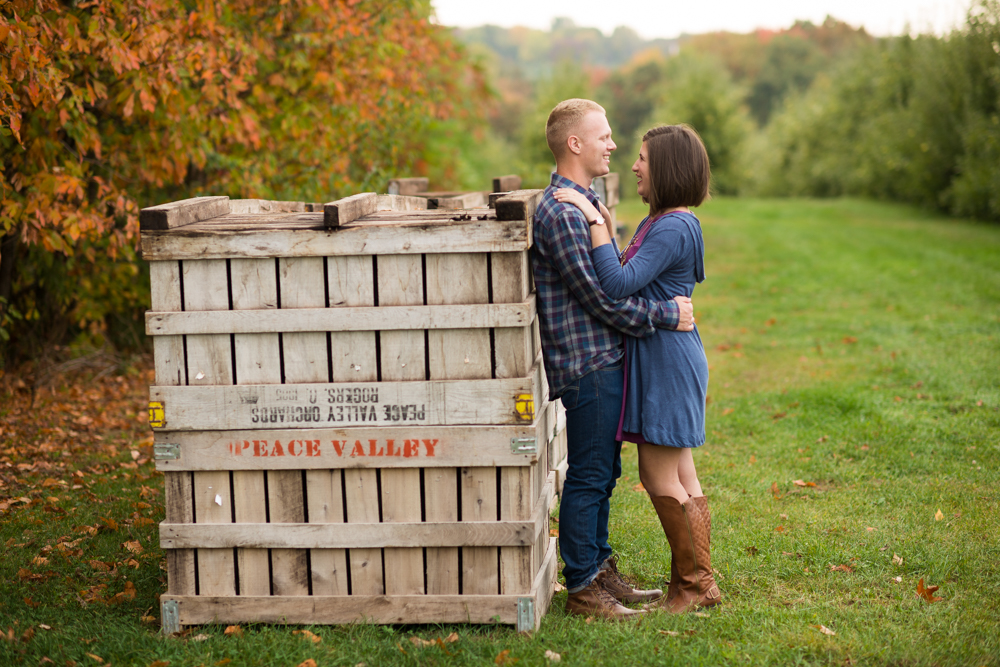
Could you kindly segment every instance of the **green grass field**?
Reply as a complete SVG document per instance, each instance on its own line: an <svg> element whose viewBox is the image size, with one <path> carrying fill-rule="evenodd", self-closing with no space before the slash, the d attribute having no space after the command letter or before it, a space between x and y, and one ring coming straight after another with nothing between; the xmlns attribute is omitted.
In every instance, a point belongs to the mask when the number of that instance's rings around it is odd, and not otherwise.
<svg viewBox="0 0 1000 667"><path fill-rule="evenodd" d="M159 636L157 595L165 590L154 522L162 520L161 482L148 462L119 476L132 457L122 448L114 467L101 468L84 457L104 441L82 443L79 466L89 465L86 484L75 484L73 458L63 469L22 473L68 483L37 492L0 486L0 497L58 498L12 505L0 514L0 544L6 545L0 568L0 665L202 665L368 665L547 665L557 653L563 665L646 664L709 665L1000 665L1000 227L936 217L907 207L853 200L716 200L700 210L706 240L708 280L695 291L696 313L711 367L708 443L694 454L713 512L713 560L725 603L707 614L650 615L637 623L587 622L564 613L565 592L558 593L538 633L522 637L506 626L312 627L317 643L285 626L243 626L241 636L226 636L223 627L200 627L178 639ZM612 539L626 572L648 585L663 585L670 553L637 476L634 446L626 446L624 473L613 500ZM22 461L10 433L18 424L1 394L0 464L13 472ZM631 202L621 205L618 216L634 225L643 212ZM921 578L941 599L930 604L916 594ZM458 641L418 646L411 638L444 638L455 631ZM130 566L122 546L134 539L143 547ZM118 563L112 572L95 572L88 561ZM113 423L102 437L108 442L125 432ZM41 550L82 538L70 548ZM74 528L98 525L95 536Z"/></svg>

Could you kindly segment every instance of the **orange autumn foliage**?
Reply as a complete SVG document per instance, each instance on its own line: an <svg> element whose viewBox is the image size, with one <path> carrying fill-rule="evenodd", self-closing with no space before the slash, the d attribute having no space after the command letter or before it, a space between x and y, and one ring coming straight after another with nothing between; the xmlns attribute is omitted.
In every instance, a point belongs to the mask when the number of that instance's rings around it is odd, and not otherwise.
<svg viewBox="0 0 1000 667"><path fill-rule="evenodd" d="M487 94L483 76L445 29L430 22L427 1L335 0L268 2L261 0L95 0L65 3L54 0L12 0L0 6L0 349L11 331L59 314L79 325L100 329L111 310L144 305L148 289L136 270L139 208L202 194L323 201L366 189L384 189L386 178L411 171L427 155L422 136L432 124L480 118L480 103ZM70 258L61 291L44 282L46 255Z"/></svg>

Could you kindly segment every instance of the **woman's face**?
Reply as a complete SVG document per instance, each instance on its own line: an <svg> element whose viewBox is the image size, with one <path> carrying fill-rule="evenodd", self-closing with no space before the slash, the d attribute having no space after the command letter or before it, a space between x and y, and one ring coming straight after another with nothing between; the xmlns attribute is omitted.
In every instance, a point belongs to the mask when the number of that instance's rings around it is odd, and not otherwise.
<svg viewBox="0 0 1000 667"><path fill-rule="evenodd" d="M649 179L649 174L648 151L646 142L642 142L638 158L632 166L632 170L637 178L637 192L645 201L648 197Z"/></svg>

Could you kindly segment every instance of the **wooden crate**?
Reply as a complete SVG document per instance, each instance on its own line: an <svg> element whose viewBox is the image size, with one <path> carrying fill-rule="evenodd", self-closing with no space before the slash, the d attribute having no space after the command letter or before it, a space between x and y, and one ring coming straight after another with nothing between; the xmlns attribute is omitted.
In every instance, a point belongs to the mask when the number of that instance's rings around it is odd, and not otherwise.
<svg viewBox="0 0 1000 667"><path fill-rule="evenodd" d="M157 468L165 474L166 519L159 534L168 562L168 592L161 597L164 631L206 622L373 623L502 622L533 630L549 606L556 569L555 539L549 537L548 517L560 476L547 463L563 435L557 405L548 402L528 256L532 216L540 191L518 191L498 201L496 209L424 210L410 197L395 195L324 205L205 197L143 210L142 250L151 267L152 309L147 315L147 332L154 337L156 384L150 388L150 423L154 430Z"/></svg>

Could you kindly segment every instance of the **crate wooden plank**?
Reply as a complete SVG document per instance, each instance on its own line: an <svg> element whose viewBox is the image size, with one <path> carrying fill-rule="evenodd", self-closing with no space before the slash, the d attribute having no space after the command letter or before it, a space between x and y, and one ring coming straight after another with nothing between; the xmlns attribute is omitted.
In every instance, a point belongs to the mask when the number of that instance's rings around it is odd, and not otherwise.
<svg viewBox="0 0 1000 667"><path fill-rule="evenodd" d="M501 472L500 503L500 517L502 521L522 520L531 517L533 509L532 505L534 500L531 493L533 489L532 475L540 474L535 467L502 467ZM535 572L532 568L532 546L524 547L500 547L500 594L525 594L529 592Z"/></svg>
<svg viewBox="0 0 1000 667"><path fill-rule="evenodd" d="M381 470L382 518L383 524L404 523L419 524L421 520L421 489L419 468ZM385 594L390 595L424 594L424 569L423 544L417 547L405 548L388 547L384 549L383 555L385 567Z"/></svg>
<svg viewBox="0 0 1000 667"><path fill-rule="evenodd" d="M302 471L294 470L267 471L267 490L270 523L266 524L273 530L282 530L285 524L302 524L305 519L304 481ZM309 572L306 548L287 549L276 548L271 550L272 570L272 590L275 595L309 595Z"/></svg>
<svg viewBox="0 0 1000 667"><path fill-rule="evenodd" d="M333 331L341 332L391 330L454 329L479 329L495 327L528 327L535 315L535 297L531 294L524 302L503 304L459 305L353 307L331 308L309 308L288 310L268 310L197 312L159 312L151 311L146 313L146 333L152 336L198 334L284 332L282 333Z"/></svg>
<svg viewBox="0 0 1000 667"><path fill-rule="evenodd" d="M487 304L489 299L489 286L486 253L470 253L466 254L435 254L426 256L427 304L432 305L463 304ZM427 331L428 353L431 379L483 379L492 377L490 331L478 329L454 328Z"/></svg>
<svg viewBox="0 0 1000 667"><path fill-rule="evenodd" d="M305 202L291 201L281 201L257 199L231 199L229 202L229 209L228 213L243 214L256 214L274 212L303 212L307 210L307 206Z"/></svg>
<svg viewBox="0 0 1000 667"><path fill-rule="evenodd" d="M181 270L180 263L176 261L150 262L151 304L153 311L181 311ZM165 336L158 340L154 340L154 370L157 384L170 385L184 385L184 353L183 338L179 336Z"/></svg>
<svg viewBox="0 0 1000 667"><path fill-rule="evenodd" d="M329 302L330 308L323 312L335 314L345 308L362 307L373 312L375 287L372 258L364 256L340 256L327 258ZM345 382L374 381L378 379L375 335L371 329L362 331L345 331L343 327L335 324L330 329L330 362L334 382Z"/></svg>
<svg viewBox="0 0 1000 667"><path fill-rule="evenodd" d="M146 208L140 211L140 230L169 230L196 222L221 216L229 213L229 198L225 196L209 196L183 200Z"/></svg>
<svg viewBox="0 0 1000 667"><path fill-rule="evenodd" d="M406 211L427 210L427 199L422 197L410 196L399 194L388 194L384 195L379 195L377 201L377 211Z"/></svg>
<svg viewBox="0 0 1000 667"><path fill-rule="evenodd" d="M271 259L235 259L230 261L230 277L233 308L237 310L276 309L278 300L275 261ZM279 341L277 333L237 333L232 337L235 348L236 384L281 384ZM236 521L240 523L256 523L267 521L264 472L259 471L234 471L233 476L233 502ZM268 550L262 549L237 549L236 554L238 565L240 595L267 595L272 591Z"/></svg>
<svg viewBox="0 0 1000 667"><path fill-rule="evenodd" d="M437 209L458 210L484 208L488 205L488 193L484 192L471 192L467 193L453 194L449 196L434 196L428 197L428 209Z"/></svg>
<svg viewBox="0 0 1000 667"><path fill-rule="evenodd" d="M608 209L612 209L618 205L619 201L619 173L612 172L604 176L594 179L593 188L599 195L602 201Z"/></svg>
<svg viewBox="0 0 1000 667"><path fill-rule="evenodd" d="M329 229L336 228L375 212L377 208L378 200L376 193L360 193L329 203L325 204L323 220L325 227Z"/></svg>
<svg viewBox="0 0 1000 667"><path fill-rule="evenodd" d="M398 529L400 525L382 524L379 509L378 478L376 470L351 469L344 472L347 525L309 526L311 531L339 532L353 537L340 543L325 543L310 539L308 543L313 546L332 547L351 547L348 552L348 566L352 595L380 595L385 593L381 543L367 544L357 539L365 524ZM289 534L286 528L284 534Z"/></svg>
<svg viewBox="0 0 1000 667"><path fill-rule="evenodd" d="M466 467L461 469L461 523L481 522L495 529L508 523L498 521L499 508L497 502L497 469L491 468ZM490 541L490 546L476 547L467 546L462 548L462 594L500 594L498 561L498 547L502 542Z"/></svg>
<svg viewBox="0 0 1000 667"><path fill-rule="evenodd" d="M259 224L248 222L239 223L232 229L220 228L222 223L199 223L168 232L150 232L141 234L142 255L146 260L209 259L244 257L279 257L406 254L466 252L514 252L528 249L532 242L530 219L504 220L452 220L456 216L434 219L418 219L403 223L393 221L382 225L372 224L381 214L397 218L404 214L394 213L388 214L375 213L362 223L350 223L331 232L322 228L322 213L282 214L290 218L301 218L302 222L283 230L270 223L265 229ZM417 217L423 211L412 211L404 215Z"/></svg>
<svg viewBox="0 0 1000 667"><path fill-rule="evenodd" d="M248 548L293 549L318 548L325 549L350 548L352 556L352 577L355 593L359 593L353 570L353 554L358 550L378 550L384 547L463 547L467 550L485 548L491 551L492 557L487 563L494 570L490 592L497 593L496 567L498 546L531 546L540 527L547 519L547 508L539 504L531 518L518 521L497 521L496 470L482 468L463 471L463 503L462 522L378 522L378 495L374 499L374 510L366 510L348 494L348 523L275 523L273 515L271 523L228 523L160 524L160 539L163 547L168 549L187 548L216 549ZM347 485L361 488L375 478L374 471L345 471L345 478L350 477ZM352 511L360 519L376 519L376 521L351 521ZM478 580L483 573L470 569ZM367 496L375 490L363 489ZM381 579L380 564L376 576Z"/></svg>
<svg viewBox="0 0 1000 667"><path fill-rule="evenodd" d="M307 470L306 475L306 496L309 522L317 524L344 524L343 475L340 470ZM346 549L327 549L313 548L310 550L311 578L314 595L347 595L349 591Z"/></svg>
<svg viewBox="0 0 1000 667"><path fill-rule="evenodd" d="M227 471L194 473L194 508L195 524L183 524L187 529L202 523L215 525L230 524L232 517L232 498L230 490L230 477ZM236 587L233 548L198 548L197 554L199 594L208 595L235 595Z"/></svg>
<svg viewBox="0 0 1000 667"><path fill-rule="evenodd" d="M542 375L537 361L530 377L490 380L453 380L285 385L150 387L150 400L163 403L164 414L163 428L174 430L224 430L266 428L300 428L364 426L429 425L511 425L534 422L534 414L517 410L527 405L521 396L533 398L535 405L541 405Z"/></svg>
<svg viewBox="0 0 1000 667"><path fill-rule="evenodd" d="M281 343L285 382L291 384L329 381L329 372L326 328L311 332L291 332L283 328L278 328L273 331L282 331ZM317 257L279 258L278 263L281 309L326 308L326 290L324 285L325 269L325 259Z"/></svg>
<svg viewBox="0 0 1000 667"><path fill-rule="evenodd" d="M164 474L165 498L165 521L169 523L182 524L190 524L194 522L194 514L192 476L191 472L173 472ZM166 550L168 582L168 593L179 595L194 595L196 591L195 584L195 552L191 549Z"/></svg>
<svg viewBox="0 0 1000 667"><path fill-rule="evenodd" d="M221 431L157 431L154 436L155 445L177 445L177 454L156 460L157 469L165 472L181 470L245 470L442 467L475 466L527 466L539 461L539 454L552 445L545 439L552 435L547 425L543 426L541 414L531 426L452 426L364 427L341 429L285 429Z"/></svg>
<svg viewBox="0 0 1000 667"><path fill-rule="evenodd" d="M458 468L424 468L424 493L426 521L430 523L440 523L446 525L452 525L459 520ZM432 545L426 545L427 595L456 595L460 593L459 578L459 549L453 546L436 547Z"/></svg>
<svg viewBox="0 0 1000 667"><path fill-rule="evenodd" d="M387 191L390 195L412 195L428 191L429 179L425 177L411 177L409 178L400 178L388 180Z"/></svg>
<svg viewBox="0 0 1000 667"><path fill-rule="evenodd" d="M391 311L401 308L428 308L424 304L422 257L413 255L389 255L377 257L379 308ZM380 364L384 381L426 380L424 327L413 327L396 331L392 327L378 326L380 333Z"/></svg>
<svg viewBox="0 0 1000 667"><path fill-rule="evenodd" d="M494 193L507 192L521 189L522 180L519 175L505 175L493 178L492 183Z"/></svg>
<svg viewBox="0 0 1000 667"><path fill-rule="evenodd" d="M186 337L186 383L190 385L208 385L231 384L233 379L231 339L227 333L207 335L192 335ZM182 270L184 305L186 311L225 311L229 309L229 289L227 263L223 260L183 261Z"/></svg>
<svg viewBox="0 0 1000 667"><path fill-rule="evenodd" d="M180 625L250 622L294 624L343 624L360 622L382 624L420 623L501 623L518 625L520 602L527 600L534 610L534 630L538 627L551 602L557 564L556 538L549 538L543 564L535 577L530 595L480 595L340 596L314 596L304 599L296 596L252 597L191 596L163 595L160 602L177 602ZM530 631L531 627L518 629Z"/></svg>
<svg viewBox="0 0 1000 667"><path fill-rule="evenodd" d="M505 196L497 198L495 202L496 217L498 221L525 220L532 218L543 194L544 190L515 190Z"/></svg>

